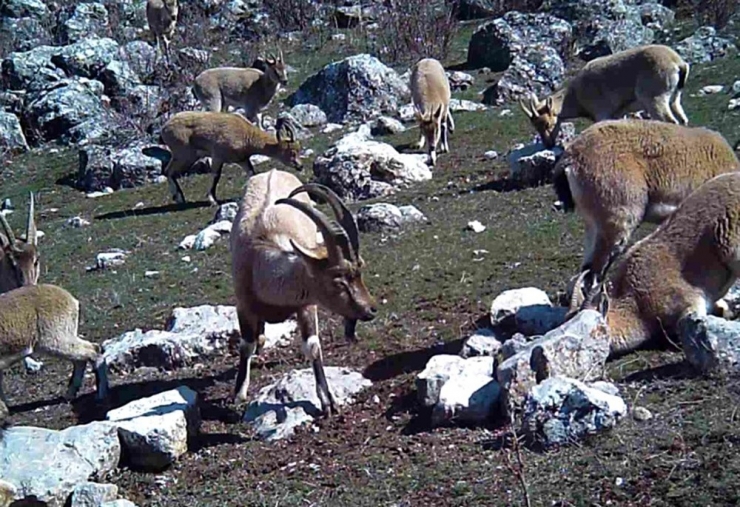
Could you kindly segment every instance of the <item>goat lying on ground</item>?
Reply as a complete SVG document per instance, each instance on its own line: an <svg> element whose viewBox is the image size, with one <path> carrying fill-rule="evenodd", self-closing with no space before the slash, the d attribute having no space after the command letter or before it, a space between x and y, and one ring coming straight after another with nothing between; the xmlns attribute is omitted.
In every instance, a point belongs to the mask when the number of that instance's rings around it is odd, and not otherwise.
<svg viewBox="0 0 740 507"><path fill-rule="evenodd" d="M414 148L421 149L426 143L429 156L429 164L433 166L436 164L436 148L441 139L441 153L449 152L448 132L454 132L455 126L449 108L451 94L448 78L442 65L436 59L426 58L421 60L413 67L410 80L410 88L417 118L420 124L421 136Z"/></svg>
<svg viewBox="0 0 740 507"><path fill-rule="evenodd" d="M262 128L261 113L267 106L276 94L280 86L285 86L288 81L282 50L277 57L271 56L264 60L265 66L265 72L254 68L220 67L206 70L197 76L193 88L193 92L206 111L217 112L227 112L228 106L244 108L246 119Z"/></svg>
<svg viewBox="0 0 740 507"><path fill-rule="evenodd" d="M157 43L165 56L168 65L171 61L169 46L175 31L179 9L178 0L147 0L146 7L146 15L148 24L151 31L154 35Z"/></svg>
<svg viewBox="0 0 740 507"><path fill-rule="evenodd" d="M596 122L620 118L630 112L644 108L652 119L674 123L689 124L681 105L681 95L689 73L689 65L671 48L661 45L646 45L595 59L586 64L566 86L540 102L535 96L529 102L521 101L520 105L541 137L544 145L549 148L555 145L562 121L566 119L584 117Z"/></svg>
<svg viewBox="0 0 740 507"><path fill-rule="evenodd" d="M606 289L606 269L595 282L585 282L585 272L581 274L574 289L571 304L571 313L578 309L599 309L605 316L610 330L611 354L617 356L645 346L656 340L665 342L665 336L675 336L678 322L687 315L705 316L734 283L740 273L740 172L718 175L705 183L687 197L673 214L651 234L634 244L618 263L611 279L611 288Z"/></svg>
<svg viewBox="0 0 740 507"><path fill-rule="evenodd" d="M553 176L555 190L566 212L575 209L585 222L586 234L584 259L580 271L591 270L595 275L601 272L611 254L617 255L625 249L634 230L644 221L659 223L666 219L691 192L708 180L720 174L739 170L740 163L729 144L719 133L702 128L692 128L651 120L612 120L592 125L570 143L555 167Z"/></svg>
<svg viewBox="0 0 740 507"><path fill-rule="evenodd" d="M12 365L35 352L69 360L73 363L74 367L65 398L70 400L75 397L83 382L86 365L90 361L94 366L96 378L97 397L100 401L107 396L108 384L106 365L101 353L101 346L78 338L79 302L67 291L54 285L43 284L21 287L0 295L0 405L8 404L2 387L3 371ZM0 407L0 413L7 412L7 407Z"/></svg>
<svg viewBox="0 0 740 507"><path fill-rule="evenodd" d="M269 156L302 171L302 164L300 158L300 144L296 137L295 125L286 119L279 119L276 126L276 134L265 132L239 115L230 113L196 112L187 111L176 114L163 126L161 133L162 140L167 146L170 152L158 147L149 147L142 150L144 154L158 158L166 164L163 173L167 177L171 194L175 201L181 203L185 202L185 198L177 179L179 175L204 156L210 157L213 180L208 195L211 204L217 204L216 190L224 163L237 163L251 176L256 172L250 161L250 157L257 154Z"/></svg>
<svg viewBox="0 0 740 507"><path fill-rule="evenodd" d="M251 358L264 341L264 323L281 322L296 313L306 356L312 363L317 385L317 392L325 415L336 411L336 406L325 377L318 331L317 304L338 313L350 321L374 319L376 312L375 303L364 284L362 274L364 263L359 253L359 233L353 216L333 191L318 184L302 185L300 180L290 173L273 170L250 178L231 232L232 270L241 332L240 360L234 396L241 401L247 398ZM332 208L337 220L330 219L312 205L308 195L325 199ZM317 230L323 235L324 244L317 243Z"/></svg>

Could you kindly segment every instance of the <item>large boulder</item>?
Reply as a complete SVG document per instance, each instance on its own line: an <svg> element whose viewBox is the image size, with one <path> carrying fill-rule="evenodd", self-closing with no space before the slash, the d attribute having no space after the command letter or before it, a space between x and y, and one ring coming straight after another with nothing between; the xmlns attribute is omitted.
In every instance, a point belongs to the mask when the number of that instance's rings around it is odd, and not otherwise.
<svg viewBox="0 0 740 507"><path fill-rule="evenodd" d="M160 160L143 154L141 149L150 144L142 141L134 141L124 147L114 148L108 146L90 145L83 148L79 151L79 164L77 180L77 187L86 192L101 191L108 187L116 190L122 188L131 188L157 181L162 175L162 165Z"/></svg>
<svg viewBox="0 0 740 507"><path fill-rule="evenodd" d="M66 43L74 43L86 38L93 36L100 36L105 34L109 27L109 20L108 11L104 4L92 2L90 3L81 3L75 6L73 13L61 26L61 34Z"/></svg>
<svg viewBox="0 0 740 507"><path fill-rule="evenodd" d="M635 47L653 42L654 34L653 30L643 25L641 12L639 6L634 5L631 0L549 0L549 12L553 15L571 22L573 26L574 36L577 42L576 53L583 59L588 61L600 56L604 56Z"/></svg>
<svg viewBox="0 0 740 507"><path fill-rule="evenodd" d="M113 61L120 58L120 46L115 40L108 38L86 37L78 42L62 47L58 54L53 55L51 59L53 63L69 75L98 79L103 69Z"/></svg>
<svg viewBox="0 0 740 507"><path fill-rule="evenodd" d="M107 413L106 420L111 422L118 430L127 460L135 467L148 470L163 470L186 452L188 439L196 436L200 425L200 413L197 403L197 393L186 386L181 386L174 390L163 392L153 396L136 400Z"/></svg>
<svg viewBox="0 0 740 507"><path fill-rule="evenodd" d="M562 85L565 74L565 66L558 52L553 48L547 45L537 43L528 46L516 55L508 68L496 83L484 91L483 103L493 105L499 105L534 95L540 97L549 95Z"/></svg>
<svg viewBox="0 0 740 507"><path fill-rule="evenodd" d="M639 5L639 11L641 18L642 24L654 30L665 30L668 26L672 24L675 18L675 13L669 8L659 3L651 2L647 2Z"/></svg>
<svg viewBox="0 0 740 507"><path fill-rule="evenodd" d="M676 44L675 49L678 54L685 60L691 64L700 63L707 63L726 56L737 53L737 48L733 42L726 38L717 36L715 28L710 26L706 26L700 28L691 36L684 39Z"/></svg>
<svg viewBox="0 0 740 507"><path fill-rule="evenodd" d="M328 120L332 122L365 121L386 113L391 114L397 111L400 105L405 104L409 94L407 85L394 70L386 66L376 58L362 53L328 65L316 74L308 78L287 101L290 106L302 104L314 104L326 113Z"/></svg>
<svg viewBox="0 0 740 507"><path fill-rule="evenodd" d="M584 381L596 380L601 376L610 350L610 343L607 324L599 312L587 310L581 312L563 325L528 343L524 349L500 363L496 370L496 377L506 393L507 409L520 405L531 387L551 376L565 376Z"/></svg>
<svg viewBox="0 0 740 507"><path fill-rule="evenodd" d="M361 200L390 195L400 188L407 187L414 183L431 179L432 173L427 165L425 155L401 154L391 145L371 140L369 125L363 125L360 130L341 139L331 148L315 159L313 170L317 182L330 187L341 197L348 200Z"/></svg>
<svg viewBox="0 0 740 507"><path fill-rule="evenodd" d="M190 364L203 358L222 352L228 347L229 341L236 341L240 335L238 320L235 307L202 305L190 308L175 308L167 323L166 330L151 330L144 333L140 328L103 342L104 356L108 365L116 370L129 371L139 367L153 367L171 370ZM282 345L289 341L296 328L296 322L292 320L277 324L265 324L266 348Z"/></svg>
<svg viewBox="0 0 740 507"><path fill-rule="evenodd" d="M548 14L523 14L513 10L502 17L481 25L474 33L469 43L467 61L469 65L475 68L487 67L496 72L507 70L516 56L533 44L539 44L554 49L563 59L569 55L572 36L572 28L568 22Z"/></svg>
<svg viewBox="0 0 740 507"><path fill-rule="evenodd" d="M359 209L356 217L358 226L361 232L372 232L398 230L405 226L415 224L428 222L427 217L415 207L410 205L398 207L392 204L386 203L375 203L377 204L365 205Z"/></svg>
<svg viewBox="0 0 740 507"><path fill-rule="evenodd" d="M276 382L261 389L255 400L250 403L243 417L244 421L251 424L260 438L267 440L275 440L292 436L296 427L311 421L321 415L321 404L317 395L313 369L302 369L289 372ZM335 401L340 406L348 405L353 401L352 396L371 386L371 382L359 373L344 367L325 367L326 379Z"/></svg>
<svg viewBox="0 0 740 507"><path fill-rule="evenodd" d="M557 445L566 445L577 441L588 435L596 434L613 428L627 413L627 407L622 398L587 385L577 380L564 377L553 377L532 388L526 400L522 425L522 432L532 444L540 444L546 447Z"/></svg>
<svg viewBox="0 0 740 507"><path fill-rule="evenodd" d="M65 78L65 73L52 63L52 57L60 53L61 48L52 46L39 46L24 52L13 52L2 60L2 73L4 88L12 90L40 89L50 83L55 83Z"/></svg>
<svg viewBox="0 0 740 507"><path fill-rule="evenodd" d="M61 431L21 426L6 429L0 441L0 477L15 488L15 498L19 505L47 505L51 507L63 507L76 486L89 480L94 476L101 475L111 471L117 467L122 452L116 428L104 422L94 422L89 424L71 427Z"/></svg>
<svg viewBox="0 0 740 507"><path fill-rule="evenodd" d="M47 18L52 14L46 4L41 0L4 0L0 5L0 17L20 18L31 17L40 19Z"/></svg>
<svg viewBox="0 0 740 507"><path fill-rule="evenodd" d="M21 127L19 118L15 114L8 112L0 111L0 152L9 151L13 153L23 152L29 149L26 139Z"/></svg>
<svg viewBox="0 0 740 507"><path fill-rule="evenodd" d="M40 46L51 44L53 38L46 23L32 17L16 18L6 17L0 16L0 37L6 44L7 49L13 51L28 51Z"/></svg>

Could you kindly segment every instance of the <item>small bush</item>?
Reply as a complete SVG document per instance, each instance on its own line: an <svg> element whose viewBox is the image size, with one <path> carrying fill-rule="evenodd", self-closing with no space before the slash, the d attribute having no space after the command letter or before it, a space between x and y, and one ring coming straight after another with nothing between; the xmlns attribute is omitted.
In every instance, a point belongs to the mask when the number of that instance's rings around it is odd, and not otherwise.
<svg viewBox="0 0 740 507"><path fill-rule="evenodd" d="M711 25L718 29L724 28L737 10L739 2L738 0L693 0L693 6L696 19L700 26Z"/></svg>
<svg viewBox="0 0 740 507"><path fill-rule="evenodd" d="M377 43L383 59L393 62L409 62L424 57L431 57L442 61L447 57L451 43L458 30L457 12L459 1L433 2L426 0L406 0L397 4L395 0L387 0L383 11L378 20Z"/></svg>

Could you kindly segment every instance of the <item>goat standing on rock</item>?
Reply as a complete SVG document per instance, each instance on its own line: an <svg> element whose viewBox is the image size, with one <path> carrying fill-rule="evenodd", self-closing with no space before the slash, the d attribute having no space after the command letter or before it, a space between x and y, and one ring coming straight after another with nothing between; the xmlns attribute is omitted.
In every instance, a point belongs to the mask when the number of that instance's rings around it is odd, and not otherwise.
<svg viewBox="0 0 740 507"><path fill-rule="evenodd" d="M142 150L144 154L160 159L166 165L162 173L168 178L170 191L174 201L184 204L185 198L177 179L180 173L184 172L200 159L206 156L211 157L211 171L213 175L213 181L208 193L208 198L212 205L218 204L216 190L224 163L235 163L240 165L249 176L256 172L250 160L251 156L259 154L275 158L288 165L302 171L302 164L300 158L300 144L297 140L295 126L289 119L278 119L275 134L265 132L239 115L228 113L200 112L187 111L174 115L162 128L161 139L169 147L169 152L159 147L149 147Z"/></svg>
<svg viewBox="0 0 740 507"><path fill-rule="evenodd" d="M535 96L527 102L520 101L521 107L542 139L543 144L548 148L555 146L562 120L582 117L588 118L595 122L622 117L643 107L652 119L687 125L688 120L681 106L681 95L689 73L689 65L671 48L661 45L646 45L594 59L585 65L565 87L540 102Z"/></svg>
<svg viewBox="0 0 740 507"><path fill-rule="evenodd" d="M375 302L365 286L362 276L363 261L359 253L359 234L354 217L333 191L319 184L302 184L298 178L287 172L272 170L250 178L231 232L232 268L241 336L240 345L240 360L235 390L235 399L246 400L249 383L251 357L264 344L264 324L281 322L296 313L305 356L312 362L317 388L317 392L324 414L331 415L337 408L325 377L318 327L317 305L321 305L349 319L372 320L376 314ZM308 195L326 200L336 216L336 220L330 219L312 205ZM324 244L317 243L317 232L321 232Z"/></svg>
<svg viewBox="0 0 740 507"><path fill-rule="evenodd" d="M147 0L146 9L146 16L149 27L166 59L168 64L171 62L169 46L175 31L179 9L178 0Z"/></svg>
<svg viewBox="0 0 740 507"><path fill-rule="evenodd" d="M244 108L246 119L262 128L261 112L270 102L276 94L280 87L287 84L287 74L282 51L278 51L278 56L270 56L264 60L266 67L264 72L255 68L220 67L206 70L197 76L193 88L193 92L206 111L217 112L227 112L228 106Z"/></svg>
<svg viewBox="0 0 740 507"><path fill-rule="evenodd" d="M455 127L449 108L451 93L448 79L442 65L436 59L426 58L421 60L413 67L410 80L410 87L416 114L420 124L421 134L420 140L413 147L420 150L426 143L429 159L429 164L435 166L437 157L436 149L441 140L440 152L445 153L449 152L448 133L453 132Z"/></svg>

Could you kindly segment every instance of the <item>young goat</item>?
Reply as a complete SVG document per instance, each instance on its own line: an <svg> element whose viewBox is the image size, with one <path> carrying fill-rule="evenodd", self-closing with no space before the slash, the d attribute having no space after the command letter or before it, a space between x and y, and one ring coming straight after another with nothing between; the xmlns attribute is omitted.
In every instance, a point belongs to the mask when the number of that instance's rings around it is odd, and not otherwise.
<svg viewBox="0 0 740 507"><path fill-rule="evenodd" d="M246 119L262 128L261 112L270 102L276 94L279 88L287 84L287 75L282 52L280 50L277 57L271 56L264 60L266 68L264 72L255 68L245 68L227 67L215 68L204 71L196 77L193 87L193 93L207 111L216 112L227 112L228 106L244 108Z"/></svg>
<svg viewBox="0 0 740 507"><path fill-rule="evenodd" d="M354 218L335 193L325 187L315 184L302 185L300 180L290 173L272 170L250 178L231 232L232 267L238 317L241 331L240 360L235 390L235 399L246 400L249 382L251 357L264 342L264 324L283 321L293 314L297 315L305 355L312 363L323 412L328 415L336 411L336 404L326 381L318 332L317 304L344 316L349 323L358 320L371 321L376 315L375 303L364 284L361 271L365 265L359 253L359 234ZM337 220L332 220L312 206L308 195L325 199L332 208ZM317 230L323 235L324 244L317 243Z"/></svg>
<svg viewBox="0 0 740 507"><path fill-rule="evenodd" d="M182 112L173 116L164 126L161 132L162 141L168 146L169 152L157 147L150 147L143 150L145 154L158 158L166 164L163 174L167 176L171 195L176 202L185 203L185 197L176 178L204 156L210 157L213 180L208 195L211 204L217 204L216 190L224 163L238 163L250 176L256 173L250 161L250 156L259 154L278 159L286 165L302 170L302 164L300 158L300 144L297 140L295 127L289 120L279 119L276 126L276 134L265 132L237 114L208 112Z"/></svg>
<svg viewBox="0 0 740 507"><path fill-rule="evenodd" d="M426 58L421 60L413 67L410 80L410 87L417 118L420 124L421 136L414 148L421 149L426 144L429 157L429 164L435 166L437 157L436 148L441 139L440 152L445 153L449 152L448 137L448 132L454 132L455 126L449 108L451 95L449 82L444 69L438 60Z"/></svg>
<svg viewBox="0 0 740 507"><path fill-rule="evenodd" d="M571 118L586 117L596 122L619 118L632 111L644 108L652 119L687 125L688 120L679 101L689 73L689 65L671 48L661 45L646 45L595 59L583 67L567 86L541 101L534 97L528 103L520 100L520 105L541 137L544 145L549 148L555 145L562 121Z"/></svg>
<svg viewBox="0 0 740 507"><path fill-rule="evenodd" d="M625 249L633 231L644 221L659 223L666 219L691 192L708 180L720 174L739 170L740 163L726 140L718 133L702 128L692 128L651 120L614 120L597 123L589 127L569 145L555 167L553 176L555 190L566 211L576 210L585 222L586 233L584 258L580 271L588 270L597 275L602 271L610 255L617 255Z"/></svg>
<svg viewBox="0 0 740 507"><path fill-rule="evenodd" d="M37 231L34 216L34 196L31 192L26 229L26 240L16 238L4 215L0 214L0 223L3 231L0 235L0 294L25 285L36 285L39 275L39 254L37 248Z"/></svg>
<svg viewBox="0 0 740 507"><path fill-rule="evenodd" d="M0 405L8 404L2 388L3 370L35 352L69 360L73 363L74 367L65 398L70 401L75 397L83 382L86 365L90 361L94 366L96 377L97 399L101 400L107 396L108 384L106 365L101 353L101 346L78 338L79 302L68 291L54 285L42 284L30 286L23 286L0 295ZM7 408L0 407L0 412L7 412Z"/></svg>
<svg viewBox="0 0 740 507"><path fill-rule="evenodd" d="M665 341L665 336L675 336L678 322L688 314L703 316L712 311L715 304L728 290L740 274L740 173L735 172L717 176L703 184L686 198L672 215L651 234L633 245L619 262L611 281L611 288L605 289L605 272L601 277L601 282L589 286L583 283L583 273L576 284L570 309L599 309L605 316L610 330L611 354L617 356L651 344L652 340Z"/></svg>
<svg viewBox="0 0 740 507"><path fill-rule="evenodd" d="M169 49L170 41L174 34L178 16L179 9L178 0L147 0L146 7L146 15L148 24L151 31L155 37L157 43L164 54L168 64L171 62Z"/></svg>

